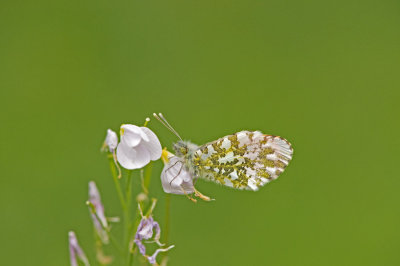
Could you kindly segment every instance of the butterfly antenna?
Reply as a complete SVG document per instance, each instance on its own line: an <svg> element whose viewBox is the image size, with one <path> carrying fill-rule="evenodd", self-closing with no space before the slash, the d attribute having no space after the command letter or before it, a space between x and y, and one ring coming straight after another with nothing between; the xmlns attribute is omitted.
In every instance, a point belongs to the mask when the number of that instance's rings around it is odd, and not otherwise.
<svg viewBox="0 0 400 266"><path fill-rule="evenodd" d="M171 128L155 113L153 113L153 116L161 123L169 130L172 132L173 132Z"/></svg>
<svg viewBox="0 0 400 266"><path fill-rule="evenodd" d="M155 113L153 113L153 116L169 130L181 140L182 140L182 139L175 129L171 126L162 114L163 113L159 113L158 115Z"/></svg>
<svg viewBox="0 0 400 266"><path fill-rule="evenodd" d="M174 133L175 134L182 140L182 139L175 129L173 128L165 118L162 113L159 113L159 115L162 119L169 127Z"/></svg>

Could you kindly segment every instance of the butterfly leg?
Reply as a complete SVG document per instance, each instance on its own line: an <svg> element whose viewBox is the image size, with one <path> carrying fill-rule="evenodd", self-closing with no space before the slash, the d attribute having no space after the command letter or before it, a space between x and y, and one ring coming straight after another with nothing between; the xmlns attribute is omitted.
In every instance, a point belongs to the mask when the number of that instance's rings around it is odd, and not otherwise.
<svg viewBox="0 0 400 266"><path fill-rule="evenodd" d="M211 199L210 197L206 196L201 193L196 189L194 189L195 195L196 196L205 201L211 201L216 199Z"/></svg>
<svg viewBox="0 0 400 266"><path fill-rule="evenodd" d="M168 171L178 163L181 163L181 167L177 175L175 175L175 177L171 180L169 184L171 185L174 180L179 176L183 168L183 162L179 161L176 162L166 170L166 172Z"/></svg>
<svg viewBox="0 0 400 266"><path fill-rule="evenodd" d="M182 191L187 197L188 199L195 203L197 203L197 200L193 198L185 191L183 187L180 187Z"/></svg>
<svg viewBox="0 0 400 266"><path fill-rule="evenodd" d="M170 185L171 185L174 180L180 175L183 168L183 164L181 161L181 167L179 171L175 177L171 180ZM180 162L179 160L178 162Z"/></svg>

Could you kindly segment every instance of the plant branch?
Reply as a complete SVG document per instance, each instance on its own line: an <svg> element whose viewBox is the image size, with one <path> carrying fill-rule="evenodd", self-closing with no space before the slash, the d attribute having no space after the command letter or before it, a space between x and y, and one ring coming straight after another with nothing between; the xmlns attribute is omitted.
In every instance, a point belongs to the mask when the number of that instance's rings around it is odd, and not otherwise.
<svg viewBox="0 0 400 266"><path fill-rule="evenodd" d="M125 211L126 205L122 191L121 186L119 181L115 163L113 156L111 154L107 157L109 157L109 164L113 179L114 183L118 196L122 209L124 209Z"/></svg>

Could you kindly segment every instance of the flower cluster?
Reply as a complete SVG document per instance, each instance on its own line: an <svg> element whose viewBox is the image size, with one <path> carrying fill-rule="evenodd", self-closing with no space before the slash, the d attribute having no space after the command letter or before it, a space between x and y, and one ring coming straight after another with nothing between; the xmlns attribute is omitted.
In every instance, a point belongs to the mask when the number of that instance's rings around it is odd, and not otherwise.
<svg viewBox="0 0 400 266"><path fill-rule="evenodd" d="M115 219L106 218L105 209L101 199L99 191L94 181L89 182L89 197L87 202L97 238L96 243L96 257L101 265L109 265L114 258L104 255L102 247L111 243L120 251L127 251L130 256L124 256L130 258L136 250L151 264L157 265L156 259L159 253L169 251L174 245L166 247L160 243L161 231L159 224L153 218L152 211L155 205L155 200L145 216L139 206L147 204L149 191L143 176L144 168L149 162L161 159L165 163L161 175L161 182L164 192L174 194L194 194L199 195L193 184L193 178L186 168L181 158L174 155L161 147L161 143L155 133L147 127L147 121L143 127L130 124L123 124L120 128L120 135L108 128L102 151L107 152L110 159L110 166L116 188L124 214L122 219L128 244L124 240L122 244L115 240L112 234L110 222L119 222L119 218ZM142 185L142 190L137 197L140 220L135 221L130 218L130 210L131 194L130 190L132 170L140 169ZM69 235L69 243L71 266L77 266L79 262L89 266L89 260L78 243L75 233L71 231ZM155 243L159 247L151 256L146 254L146 243ZM126 176L126 183L119 180L124 172ZM123 264L130 265L131 261L122 259ZM138 224L134 231L130 229L134 224ZM120 166L126 170L122 171ZM164 266L166 261L162 261Z"/></svg>
<svg viewBox="0 0 400 266"><path fill-rule="evenodd" d="M161 182L164 192L179 195L195 193L196 191L193 184L193 178L184 165L183 161L178 157L164 149L162 149L159 139L154 132L145 126L141 127L130 124L123 124L120 129L121 140L118 144L118 138L116 133L108 128L104 146L108 147L109 152L113 152L116 148L116 158L118 162L123 168L132 170L142 168L152 161L158 160L161 157L164 163L164 168L161 174Z"/></svg>

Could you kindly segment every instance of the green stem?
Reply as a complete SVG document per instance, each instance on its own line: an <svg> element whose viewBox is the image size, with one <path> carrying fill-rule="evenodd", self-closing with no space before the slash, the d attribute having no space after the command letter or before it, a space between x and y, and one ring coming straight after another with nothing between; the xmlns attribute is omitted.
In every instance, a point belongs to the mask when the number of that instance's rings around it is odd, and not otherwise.
<svg viewBox="0 0 400 266"><path fill-rule="evenodd" d="M153 166L153 162L151 161L146 167L146 169L144 179L144 190L146 190L142 192L145 192L147 195L148 193L148 189L150 184L152 171Z"/></svg>
<svg viewBox="0 0 400 266"><path fill-rule="evenodd" d="M122 209L125 209L125 204L124 197L122 191L121 186L119 181L117 172L114 159L112 155L109 155L109 162L110 168L115 186L120 202Z"/></svg>
<svg viewBox="0 0 400 266"><path fill-rule="evenodd" d="M132 170L129 170L127 174L126 195L126 199L124 211L124 238L123 236L124 242L123 240L124 245L124 249L126 254L127 263L129 263L129 255L130 251L129 249L130 231L130 227L131 223L130 216L132 189Z"/></svg>
<svg viewBox="0 0 400 266"><path fill-rule="evenodd" d="M129 255L128 262L128 266L129 266L133 265L133 252L129 251L130 252Z"/></svg>
<svg viewBox="0 0 400 266"><path fill-rule="evenodd" d="M151 161L146 167L144 177L141 176L142 184L142 192L146 194L147 197L148 195L148 188L150 184L153 162ZM134 221L131 226L130 230L130 234L133 238L135 232L134 232L137 228L142 218L139 212L139 209L137 209ZM145 212L145 207L142 201L138 202L138 204L140 204L143 211ZM132 253L135 250L133 249L129 251ZM135 247L135 245L132 246Z"/></svg>
<svg viewBox="0 0 400 266"><path fill-rule="evenodd" d="M95 216L97 220L101 226L102 228L107 234L111 242L118 251L118 252L122 253L122 251L121 247L116 239L111 233L109 227L106 227L101 220L96 211L92 203L88 201L87 204L91 209L91 211Z"/></svg>
<svg viewBox="0 0 400 266"><path fill-rule="evenodd" d="M171 195L167 193L166 194L165 201L166 207L165 220L164 237L164 242L167 246L168 244L169 237L170 219L170 213Z"/></svg>
<svg viewBox="0 0 400 266"><path fill-rule="evenodd" d="M156 198L152 198L151 200L151 204L150 207L144 215L146 217L150 217L150 214L151 216L153 212L157 202L157 199Z"/></svg>

